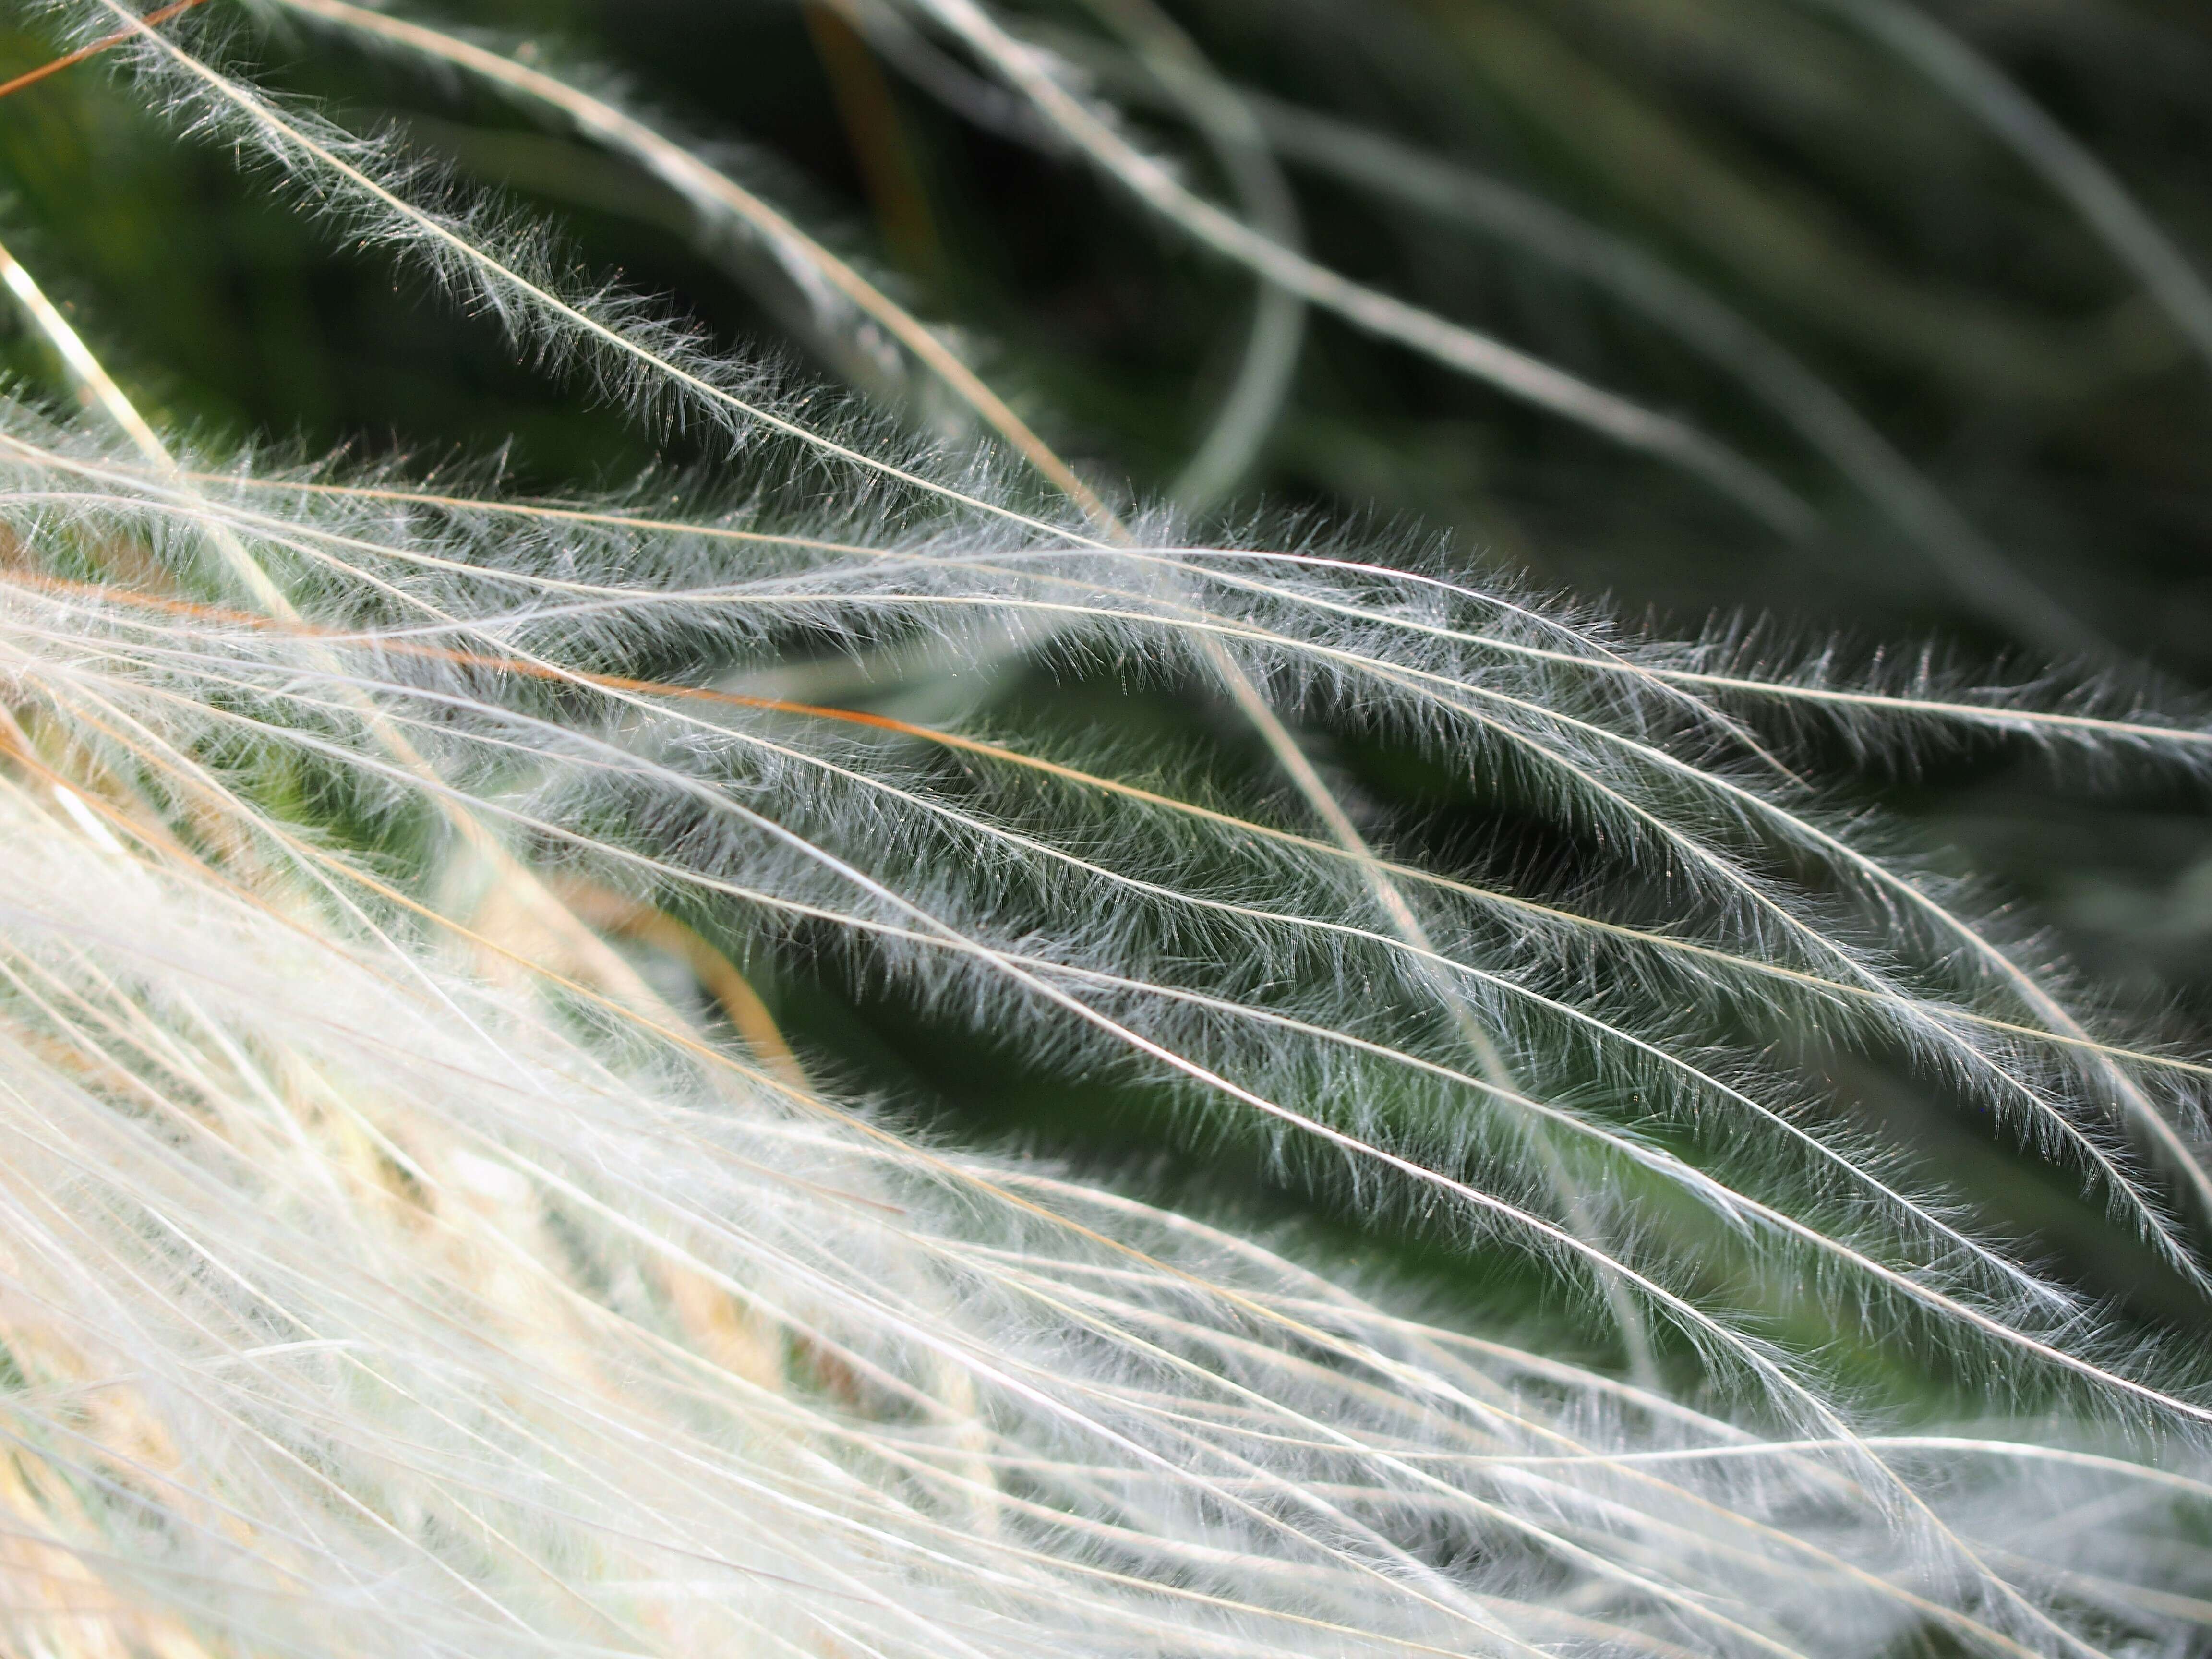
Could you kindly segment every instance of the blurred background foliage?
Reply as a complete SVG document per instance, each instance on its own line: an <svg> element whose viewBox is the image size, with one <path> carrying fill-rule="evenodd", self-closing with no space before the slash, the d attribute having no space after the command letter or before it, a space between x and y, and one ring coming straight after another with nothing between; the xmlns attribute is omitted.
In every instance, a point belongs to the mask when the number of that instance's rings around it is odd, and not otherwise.
<svg viewBox="0 0 2212 1659"><path fill-rule="evenodd" d="M1786 538L1681 475L1321 315L1255 326L1253 281L1189 246L1052 141L957 50L884 14L782 0L453 0L434 14L531 59L592 67L957 337L988 379L1109 495L1189 498L1194 533L1338 534L1607 604L1666 633L1763 617L1771 659L1831 644L1845 665L1922 649L1970 672L2021 678L2057 657L2186 708L2212 674L2212 375L2204 359L2065 203L1942 88L1823 8L1798 0L1168 0L1174 29L1127 0L1030 0L1006 15L1127 112L1127 130L1201 191L1300 239L1316 259L1720 434L1811 502L1819 527ZM495 326L460 314L379 255L337 246L218 150L179 137L99 64L84 64L0 100L0 228L137 396L213 447L253 439L434 470L496 460L513 486L552 493L630 484L658 466L725 464L515 362ZM684 202L640 169L517 105L324 31L239 10L228 41L270 83L317 99L349 127L394 127L413 146L557 228L564 258L591 275L659 295L732 350L777 356L963 441L957 417L852 338L825 336L772 258L700 231ZM2166 778L2065 776L1994 744L1860 765L1843 799L1899 811L1938 868L1982 872L2094 988L2196 1040L2212 1017L2212 825L2200 793ZM1255 1143L1195 1139L1170 1127L1174 1102L1115 1080L1061 1075L804 947L732 937L702 915L810 1059L853 1085L933 1103L949 1132L1019 1140L1256 1210L1314 1217L1310 1195ZM1923 0L2101 159L2202 271L2212 271L2212 11L2197 0ZM1899 1060L1832 1068L1838 1104L1917 1141L1992 1214L2155 1323L2203 1317L2185 1291ZM1226 708L1190 687L1046 678L1012 658L997 675L819 669L786 678L809 696L939 719L997 703L1030 730L1107 725L1131 753L1175 753L1268 788L1266 752ZM1997 582L1960 581L1758 393L1757 376L1653 320L1654 294L1786 356L1915 464L2002 557ZM1503 800L1370 736L1306 734L1360 812L1510 861L1568 872L1594 854L1536 836ZM1273 158L1224 147L1175 66L1201 61L1237 92ZM1225 402L1266 416L1249 466L1208 480L1189 472ZM1334 1249L1436 1267L1424 1240L1340 1208ZM52 58L57 39L20 8L0 33L0 76ZM59 384L35 342L0 341L6 368L49 398ZM1254 352L1283 349L1279 397Z"/></svg>

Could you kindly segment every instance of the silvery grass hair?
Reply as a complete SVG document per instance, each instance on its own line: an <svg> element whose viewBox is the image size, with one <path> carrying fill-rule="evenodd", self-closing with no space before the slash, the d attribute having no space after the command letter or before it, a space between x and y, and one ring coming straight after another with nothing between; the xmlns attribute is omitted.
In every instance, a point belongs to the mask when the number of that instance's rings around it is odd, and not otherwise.
<svg viewBox="0 0 2212 1659"><path fill-rule="evenodd" d="M2203 1651L2212 1404L2198 1347L2155 1342L2046 1275L1922 1161L1831 1109L1828 1078L1852 1055L1904 1056L2203 1288L2204 1062L2121 1029L2024 937L1807 775L1818 756L1995 741L2090 761L2201 771L2212 732L2105 698L1949 684L1929 666L1861 684L1728 638L1665 644L1425 559L1337 544L1194 545L1169 512L1116 512L934 335L772 205L591 88L467 39L333 0L277 0L248 21L346 31L538 103L674 185L717 235L742 230L808 300L807 325L951 398L991 441L946 447L720 356L629 295L576 290L521 226L231 70L213 8L154 28L109 0L46 13L185 130L224 145L342 236L388 248L583 389L723 440L730 465L618 499L561 500L191 447L150 425L12 257L0 272L76 381L82 417L0 411L0 1622L22 1655L1571 1655L2179 1654ZM720 939L737 934L886 981L1067 1075L1135 1082L1166 1104L1176 1146L1245 1148L1498 1279L1536 1285L1553 1318L1420 1299L1294 1223L1139 1200L1136 1183L961 1146L792 1051ZM970 0L853 11L893 46L927 25L1163 216L1265 282L1676 465L1770 520L1805 510L1782 483L1696 428L1315 264L1269 228L1266 167L1231 214L1145 155L1071 72ZM914 720L807 693L809 664L987 669L1007 661L1218 696L1270 756L1271 781L1003 710ZM1353 809L1300 737L1372 731L1515 801L1572 865L1449 845ZM1764 359L1768 383L1973 581L1993 557L1870 431ZM1251 396L1230 401L1195 495L1236 472L1297 316L1261 308ZM2184 320L2202 291L2144 223L2106 215ZM1128 37L1203 104L1206 71L1161 17L1127 5ZM1906 11L1852 9L1965 75ZM1955 1402L1945 1420L1899 1420L1900 1376ZM1208 104L1227 149L1255 143L1249 109Z"/></svg>

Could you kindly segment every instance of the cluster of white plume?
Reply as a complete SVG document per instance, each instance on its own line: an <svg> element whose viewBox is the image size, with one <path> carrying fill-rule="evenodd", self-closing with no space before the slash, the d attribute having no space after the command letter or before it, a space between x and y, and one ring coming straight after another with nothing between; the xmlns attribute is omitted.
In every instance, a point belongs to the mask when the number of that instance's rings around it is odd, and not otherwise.
<svg viewBox="0 0 2212 1659"><path fill-rule="evenodd" d="M1334 548L1188 547L1166 517L1117 519L920 325L758 200L594 95L471 42L320 0L273 9L506 79L758 236L838 315L884 328L1032 465L958 465L726 362L621 298L572 293L521 240L393 161L227 70L202 13L109 54L148 100L257 163L350 238L393 247L537 353L657 417L727 431L747 491L664 479L647 500L526 501L436 481L191 453L150 429L11 259L9 283L76 373L88 412L68 427L18 404L0 426L0 1648L27 1656L933 1655L2179 1655L2204 1651L2212 1405L2201 1354L2146 1351L1986 1231L1927 1170L1829 1109L1823 1055L1899 1054L1990 1114L2192 1283L2212 1196L2197 1103L2212 1066L2122 1037L2032 951L1802 778L1800 750L1983 738L2186 769L2212 757L2212 732L2095 703L1759 668L1740 642L1643 642L1590 617ZM1459 1255L1541 1276L1594 1333L1575 1359L1361 1279L1310 1239L1158 1206L1042 1164L974 1157L809 1079L729 961L677 917L708 914L883 976L1066 1069L1144 1081L1185 1119L1184 1147L1236 1136ZM1032 664L1217 690L1273 746L1284 786L1241 799L1192 757L816 705L791 690L795 654ZM1128 152L1136 185L1280 286L1469 365L1786 515L1768 480L1688 428L1343 284ZM1413 745L1611 864L1569 884L1348 815L1291 732L1302 722ZM923 8L1085 143L1121 142L969 0ZM1960 1421L1899 1427L1867 1378L1871 1364L1956 1377ZM80 41L134 24L104 0L52 13Z"/></svg>

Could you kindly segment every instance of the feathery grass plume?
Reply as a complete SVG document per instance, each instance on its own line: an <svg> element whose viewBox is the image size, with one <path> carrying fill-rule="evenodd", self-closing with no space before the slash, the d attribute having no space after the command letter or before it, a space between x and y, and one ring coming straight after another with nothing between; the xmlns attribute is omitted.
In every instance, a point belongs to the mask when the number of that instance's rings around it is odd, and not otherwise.
<svg viewBox="0 0 2212 1659"><path fill-rule="evenodd" d="M592 496L187 438L156 428L12 255L0 274L85 396L80 418L0 405L0 1626L11 1650L42 1654L1539 1655L2187 1655L2204 1642L2212 1410L2202 1344L2089 1295L1976 1207L1972 1183L1838 1103L1853 1067L1911 1075L1928 1100L1985 1117L2044 1180L2077 1189L2195 1307L2208 1298L2205 1061L2101 1007L2013 921L1831 787L1839 744L1889 756L1977 743L2201 779L2212 731L2094 694L1839 672L1735 635L1672 644L1403 545L1194 536L1171 511L1115 512L935 334L790 216L599 93L446 31L319 0L276 5L531 99L756 235L905 349L1021 462L927 441L724 354L643 298L570 279L538 233L248 76L232 24L205 9L157 30L98 0L45 12L62 45L130 32L110 64L146 106L240 157L338 234L497 321L527 356L647 423L708 434L709 462ZM1389 329L1772 507L1740 459L1680 423L1330 271L1277 234L1212 207L1103 121L990 10L924 6L1145 201L1297 300ZM1036 1086L1144 1103L1138 1154L1060 1163L955 1133L822 1044L793 1043L754 982L765 968L896 989L921 1020L1016 1058ZM1376 744L1487 803L1492 834L1370 809L1316 754ZM1218 488L1282 406L1291 316L1267 298L1194 495ZM1269 129L1147 5L1100 5L1240 153ZM919 660L1075 690L916 707L854 689ZM1243 726L1178 744L1100 714L1109 696L1218 702ZM1146 1156L1247 1166L1298 1208L1266 1212L1151 1173Z"/></svg>

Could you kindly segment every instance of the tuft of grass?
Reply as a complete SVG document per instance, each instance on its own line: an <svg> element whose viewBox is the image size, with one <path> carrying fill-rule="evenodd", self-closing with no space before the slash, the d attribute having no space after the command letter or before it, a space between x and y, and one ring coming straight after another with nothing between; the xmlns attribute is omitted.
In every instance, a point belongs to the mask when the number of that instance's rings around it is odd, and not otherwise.
<svg viewBox="0 0 2212 1659"><path fill-rule="evenodd" d="M25 1653L2186 1655L2209 1626L2205 1048L2186 1015L2113 993L1878 795L1992 777L2202 804L2212 731L2142 666L2094 569L2019 556L1925 430L1944 398L2037 399L2057 438L2008 474L2059 493L2124 387L2202 415L2203 289L2185 242L1963 28L1890 0L1334 6L858 0L743 15L671 38L839 145L898 275L777 161L727 149L551 44L329 0L167 8L57 0L21 18L53 71L4 94L0 155L47 131L0 257L29 378L0 407L0 1629ZM1420 506L1613 555L1700 545L1722 570L1909 562L1968 636L1952 658L1790 646L1764 624L1671 636L1478 561L1463 537L1388 526ZM57 302L70 266L149 273L163 217L220 168L212 232L121 307ZM386 364L321 337L316 317L397 318ZM1992 276L2019 226L2058 223L2045 264ZM2100 281L2142 290L2083 321L2049 314ZM2076 655L2063 671L2008 670L1995 643ZM2087 39L2157 27L2053 5ZM1700 72L1729 88L1729 118L1684 112ZM1953 240L1913 217L1934 200L1972 218ZM1129 325L1160 355L1099 368ZM601 268L631 238L657 285ZM1867 114L1913 86L1898 134Z"/></svg>

